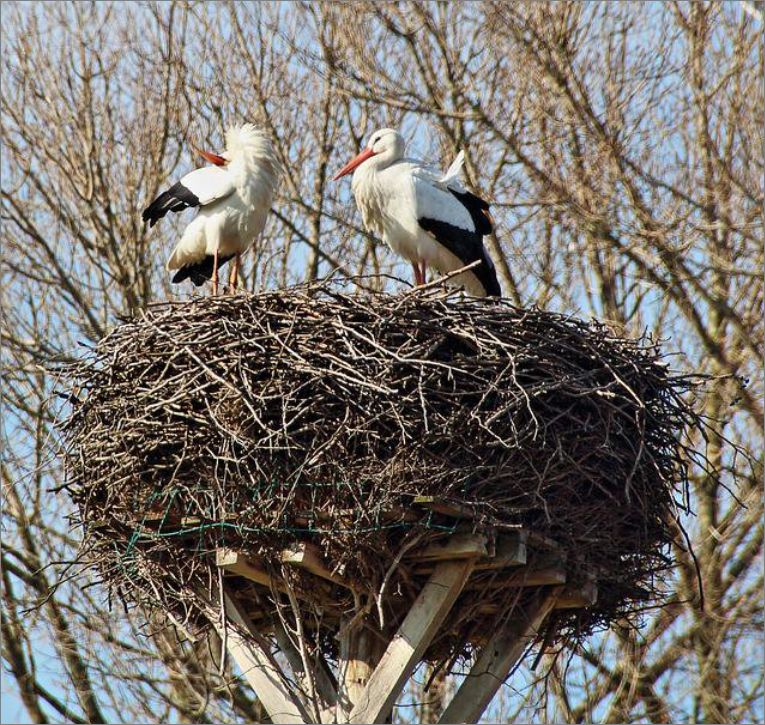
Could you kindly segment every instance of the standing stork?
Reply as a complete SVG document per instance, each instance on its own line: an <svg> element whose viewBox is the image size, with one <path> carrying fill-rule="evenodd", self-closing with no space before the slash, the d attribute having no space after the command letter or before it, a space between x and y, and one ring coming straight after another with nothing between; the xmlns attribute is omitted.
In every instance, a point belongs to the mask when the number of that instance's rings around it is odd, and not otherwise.
<svg viewBox="0 0 765 725"><path fill-rule="evenodd" d="M143 212L142 218L152 226L170 211L178 212L191 207L199 207L198 215L189 223L167 262L167 270L178 270L171 281L178 284L188 278L198 287L212 277L213 295L218 293L218 268L234 257L229 279L230 288L236 288L241 255L262 231L273 199L279 168L270 140L263 131L248 123L229 128L225 134L226 149L221 155L193 148L213 165L194 170L158 196Z"/></svg>
<svg viewBox="0 0 765 725"><path fill-rule="evenodd" d="M365 149L335 174L335 180L353 172L352 190L366 228L382 237L392 250L412 263L416 285L424 284L427 266L433 267L442 274L447 274L476 261L480 262L477 266L450 279L449 284L462 287L473 296L502 296L494 266L483 244L483 237L492 231L492 222L488 214L488 203L464 188L457 178L464 163L464 153L460 152L444 176L415 159L404 158L405 141L399 132L385 128L373 133Z"/></svg>

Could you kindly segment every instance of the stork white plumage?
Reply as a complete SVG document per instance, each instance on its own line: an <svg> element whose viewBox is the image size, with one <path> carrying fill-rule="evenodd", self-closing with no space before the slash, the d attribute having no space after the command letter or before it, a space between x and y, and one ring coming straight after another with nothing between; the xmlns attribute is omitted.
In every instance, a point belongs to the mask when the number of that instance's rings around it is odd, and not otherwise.
<svg viewBox="0 0 765 725"><path fill-rule="evenodd" d="M262 231L274 196L279 167L269 138L251 123L229 128L225 134L226 150L220 155L195 149L213 165L194 170L158 196L143 212L142 218L152 226L169 211L178 212L191 207L199 207L197 215L186 228L167 263L167 270L178 270L172 280L175 284L189 278L197 287L212 277L213 295L218 293L218 267L234 258L228 284L235 290L240 263L240 255L247 250Z"/></svg>
<svg viewBox="0 0 765 725"><path fill-rule="evenodd" d="M392 250L412 263L416 284L423 284L428 265L445 275L478 260L477 266L447 280L450 284L462 287L473 296L502 296L494 266L483 244L483 237L492 231L492 223L488 213L489 204L466 189L458 179L464 163L464 153L460 152L445 174L441 174L417 160L404 157L405 143L402 135L392 129L381 129L372 134L366 148L336 174L335 180L353 172L352 190L366 228L382 237Z"/></svg>

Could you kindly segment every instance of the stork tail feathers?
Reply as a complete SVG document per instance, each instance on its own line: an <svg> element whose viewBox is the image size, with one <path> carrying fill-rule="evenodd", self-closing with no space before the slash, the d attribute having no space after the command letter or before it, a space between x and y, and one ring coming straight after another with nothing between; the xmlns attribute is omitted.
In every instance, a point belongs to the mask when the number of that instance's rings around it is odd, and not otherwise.
<svg viewBox="0 0 765 725"><path fill-rule="evenodd" d="M492 262L483 247L480 235L437 219L421 218L417 221L423 229L433 235L435 239L466 265L477 260L482 262L470 271L478 280L483 287L487 296L501 297L502 293L496 275L496 271Z"/></svg>
<svg viewBox="0 0 765 725"><path fill-rule="evenodd" d="M172 283L179 283L190 278L195 286L200 286L212 278L214 263L214 255L206 255L202 261L186 265L180 268L172 278ZM235 256L233 253L229 255L219 255L218 264L219 268Z"/></svg>
<svg viewBox="0 0 765 725"><path fill-rule="evenodd" d="M461 150L451 164L446 172L440 180L440 182L446 184L459 176L464 165L465 157L464 150Z"/></svg>

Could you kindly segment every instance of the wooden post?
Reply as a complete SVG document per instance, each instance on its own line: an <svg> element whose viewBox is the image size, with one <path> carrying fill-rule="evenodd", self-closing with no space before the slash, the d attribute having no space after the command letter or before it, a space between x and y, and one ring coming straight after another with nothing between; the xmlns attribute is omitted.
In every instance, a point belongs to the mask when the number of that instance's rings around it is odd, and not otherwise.
<svg viewBox="0 0 765 725"><path fill-rule="evenodd" d="M550 610L554 608L555 602L562 588L558 586L537 595L525 611L493 635L482 650L476 662L439 720L440 723L476 723L494 696L524 652L530 641L535 635Z"/></svg>
<svg viewBox="0 0 765 725"><path fill-rule="evenodd" d="M237 626L224 628L220 622L214 622L218 634L226 642L228 651L240 667L244 676L274 723L309 723L313 721L299 697L291 692L286 683L284 675L277 666L273 657L260 646L257 641L246 638L242 631L255 634L246 612L234 598L226 593L224 597L226 617Z"/></svg>
<svg viewBox="0 0 765 725"><path fill-rule="evenodd" d="M384 723L389 714L397 697L460 593L475 564L475 558L438 564L389 645L350 714L349 721L355 723Z"/></svg>
<svg viewBox="0 0 765 725"><path fill-rule="evenodd" d="M463 532L405 554L405 563L421 576L430 576L390 641L362 622L341 630L337 679L319 654L297 648L284 629L284 621L272 619L275 636L287 662L275 658L270 646L256 631L242 604L225 589L224 598L226 616L237 628L224 628L214 615L210 619L274 723L318 722L385 723L398 696L433 640L462 590L489 587L539 588L523 597L529 603L490 637L439 722L476 722L527 648L552 608L587 607L597 599L597 586L594 575L576 590L567 589L563 554L555 550L527 565L526 539L534 533L519 530L500 534L488 549L485 535ZM317 546L302 542L280 552L284 567L297 566L316 577L312 589L296 593L314 603L330 602L333 584L354 590L350 582L328 567ZM239 552L221 548L216 553L216 564L230 576L239 576L269 590L264 596L276 596L286 590L294 600L294 594L278 572L264 571L260 563ZM507 569L500 578L487 572ZM478 574L471 583L467 583L473 573Z"/></svg>
<svg viewBox="0 0 765 725"><path fill-rule="evenodd" d="M361 625L349 629L341 638L340 642L339 671L339 703L337 717L338 722L348 722L348 718L352 709L360 700L375 668L379 662L385 648L384 642L365 626Z"/></svg>

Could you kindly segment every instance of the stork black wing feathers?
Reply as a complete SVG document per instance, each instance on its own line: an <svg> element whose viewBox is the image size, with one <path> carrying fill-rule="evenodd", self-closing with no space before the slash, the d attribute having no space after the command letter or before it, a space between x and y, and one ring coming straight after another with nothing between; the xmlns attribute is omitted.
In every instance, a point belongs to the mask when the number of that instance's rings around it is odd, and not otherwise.
<svg viewBox="0 0 765 725"><path fill-rule="evenodd" d="M434 235L435 239L452 253L466 265L480 259L481 264L470 270L475 276L484 288L487 296L501 297L501 291L493 264L487 255L483 246L481 233L467 230L440 220L423 217L417 221L424 230Z"/></svg>
<svg viewBox="0 0 765 725"><path fill-rule="evenodd" d="M166 215L168 211L177 212L181 211L187 208L200 206L200 199L179 181L171 187L159 195L142 213L142 218L144 222L148 221L151 228L155 223Z"/></svg>
<svg viewBox="0 0 765 725"><path fill-rule="evenodd" d="M194 264L190 264L182 267L178 270L172 279L172 283L181 283L189 277L195 286L201 286L212 277L214 262L214 255L206 255L202 261ZM236 255L219 255L219 268Z"/></svg>

